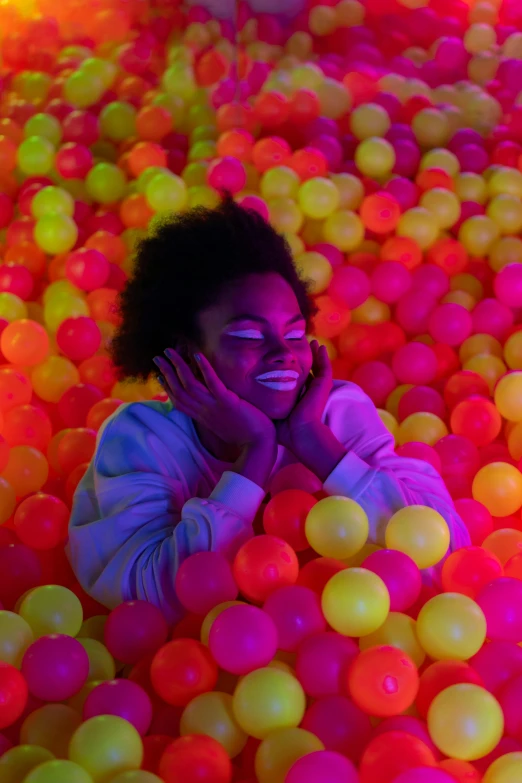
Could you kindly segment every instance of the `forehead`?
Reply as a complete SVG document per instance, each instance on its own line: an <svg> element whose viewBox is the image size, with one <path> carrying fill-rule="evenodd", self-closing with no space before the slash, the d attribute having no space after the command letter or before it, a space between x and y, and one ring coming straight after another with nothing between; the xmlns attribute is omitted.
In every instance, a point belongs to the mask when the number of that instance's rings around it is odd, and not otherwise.
<svg viewBox="0 0 522 783"><path fill-rule="evenodd" d="M216 303L201 314L200 318L203 325L211 323L217 325L218 320L224 323L229 319L240 314L247 314L265 318L270 321L287 320L300 312L299 304L292 288L288 282L278 274L254 274L235 282L227 287Z"/></svg>

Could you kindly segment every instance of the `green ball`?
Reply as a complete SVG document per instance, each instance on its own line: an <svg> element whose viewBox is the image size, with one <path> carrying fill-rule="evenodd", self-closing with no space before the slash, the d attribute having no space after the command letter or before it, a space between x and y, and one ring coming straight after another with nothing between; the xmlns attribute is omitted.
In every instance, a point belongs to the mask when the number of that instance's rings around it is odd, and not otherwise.
<svg viewBox="0 0 522 783"><path fill-rule="evenodd" d="M62 127L59 121L52 115L44 113L38 113L30 118L24 125L24 137L28 138L32 136L36 136L47 139L52 143L55 148L59 145L62 137Z"/></svg>
<svg viewBox="0 0 522 783"><path fill-rule="evenodd" d="M127 182L125 175L119 167L113 164L104 162L100 162L93 167L89 172L86 179L87 190L92 199L97 202L103 204L115 203L121 199L125 193Z"/></svg>
<svg viewBox="0 0 522 783"><path fill-rule="evenodd" d="M55 760L47 761L33 769L24 779L24 783L92 783L92 778L87 771L77 764L68 760L61 760Z"/></svg>
<svg viewBox="0 0 522 783"><path fill-rule="evenodd" d="M31 204L31 211L34 218L39 219L49 214L63 214L72 217L74 213L74 199L67 191L59 187L52 186L48 186L41 189L33 198Z"/></svg>
<svg viewBox="0 0 522 783"><path fill-rule="evenodd" d="M186 206L187 200L187 189L183 180L178 176L171 174L157 174L149 183L146 188L146 198L151 208L158 212L177 212L181 210Z"/></svg>
<svg viewBox="0 0 522 783"><path fill-rule="evenodd" d="M197 86L192 66L185 63L175 63L165 70L162 79L162 86L167 93L181 97L184 101L190 101L196 92Z"/></svg>
<svg viewBox="0 0 522 783"><path fill-rule="evenodd" d="M101 80L82 71L78 70L69 76L64 83L63 90L65 100L72 104L77 108L86 108L96 103L102 96L104 92L104 86Z"/></svg>
<svg viewBox="0 0 522 783"><path fill-rule="evenodd" d="M50 255L55 255L70 251L74 246L77 240L78 234L78 229L76 224L72 218L67 215L54 213L45 215L36 222L34 233L35 240L39 247L46 253Z"/></svg>
<svg viewBox="0 0 522 783"><path fill-rule="evenodd" d="M132 137L136 135L136 110L131 104L121 101L113 101L104 107L100 115L100 125L103 136L114 141L122 141L127 138Z"/></svg>
<svg viewBox="0 0 522 783"><path fill-rule="evenodd" d="M46 174L53 168L55 152L54 146L48 139L37 136L32 136L22 141L18 148L17 156L18 166L23 173L31 176Z"/></svg>
<svg viewBox="0 0 522 783"><path fill-rule="evenodd" d="M99 79L102 83L105 89L109 89L112 85L118 71L117 66L112 62L96 57L89 57L81 63L80 70L91 78Z"/></svg>

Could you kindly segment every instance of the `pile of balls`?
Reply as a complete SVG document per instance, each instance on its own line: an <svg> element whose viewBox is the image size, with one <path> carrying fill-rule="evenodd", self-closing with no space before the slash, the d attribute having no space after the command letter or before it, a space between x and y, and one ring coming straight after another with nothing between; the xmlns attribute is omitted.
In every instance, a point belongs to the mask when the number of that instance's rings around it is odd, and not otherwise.
<svg viewBox="0 0 522 783"><path fill-rule="evenodd" d="M30 7L0 3L0 779L4 783L443 783L521 783L522 769L522 8L517 0L313 0L293 21L253 12L240 1L235 25L175 0L35 1ZM257 517L261 533L242 547L232 564L215 552L195 554L180 567L176 588L185 616L172 628L148 602L127 602L110 613L81 590L64 554L71 501L95 449L98 428L122 403L165 398L155 380L130 384L118 381L107 350L118 322L117 297L132 271L134 244L167 212L217 204L224 188L284 233L318 306L313 335L327 347L336 377L353 380L372 398L401 455L427 461L441 474L473 542L445 559L450 535L442 517L426 507L398 511L386 529L386 549L368 541L368 521L362 508L347 498L330 498L288 466L272 481L270 500ZM441 584L428 585L426 573L438 566Z"/></svg>

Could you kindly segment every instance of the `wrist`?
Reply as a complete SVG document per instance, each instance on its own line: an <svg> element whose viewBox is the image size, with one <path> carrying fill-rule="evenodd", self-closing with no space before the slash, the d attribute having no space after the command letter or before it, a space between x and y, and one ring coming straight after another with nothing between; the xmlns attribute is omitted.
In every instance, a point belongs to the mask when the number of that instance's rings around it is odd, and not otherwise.
<svg viewBox="0 0 522 783"><path fill-rule="evenodd" d="M325 423L320 422L316 425L312 425L302 432L294 451L296 458L306 467L310 470L324 483L328 477L346 454L347 450Z"/></svg>

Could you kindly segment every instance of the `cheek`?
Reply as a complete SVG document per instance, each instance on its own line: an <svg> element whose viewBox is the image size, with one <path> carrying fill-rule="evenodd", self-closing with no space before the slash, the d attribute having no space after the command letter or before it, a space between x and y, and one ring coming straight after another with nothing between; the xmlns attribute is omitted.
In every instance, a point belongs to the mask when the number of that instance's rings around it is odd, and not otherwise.
<svg viewBox="0 0 522 783"><path fill-rule="evenodd" d="M255 368L256 359L247 352L221 352L210 359L216 373L225 386L234 391L241 387L249 373Z"/></svg>

